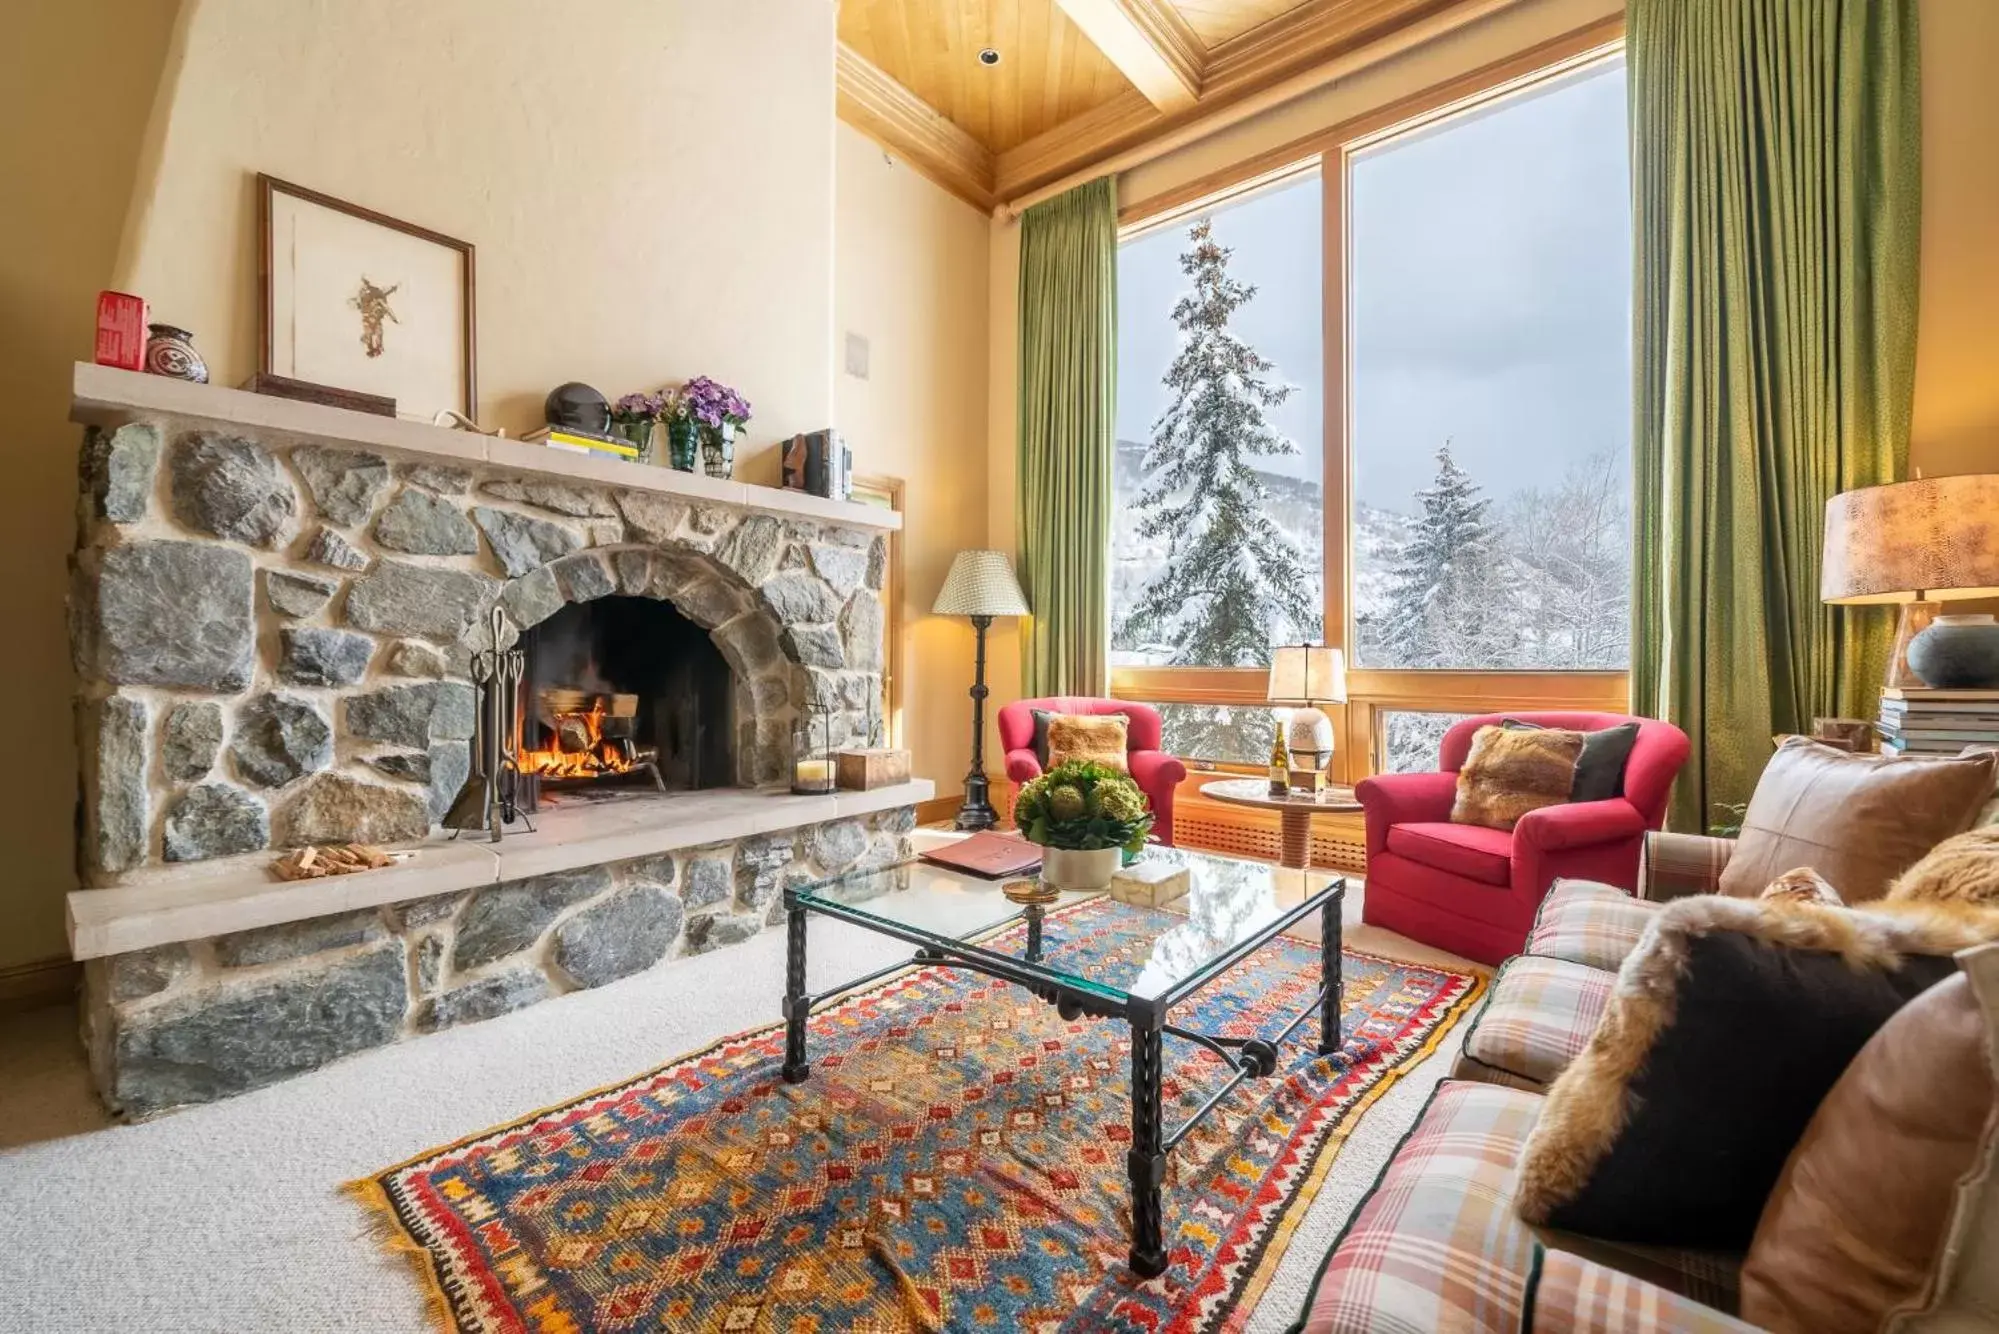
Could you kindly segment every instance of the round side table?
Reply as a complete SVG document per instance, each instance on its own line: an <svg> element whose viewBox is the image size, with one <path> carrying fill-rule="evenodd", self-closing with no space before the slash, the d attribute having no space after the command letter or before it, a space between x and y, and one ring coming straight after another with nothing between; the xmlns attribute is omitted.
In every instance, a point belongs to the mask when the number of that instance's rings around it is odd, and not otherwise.
<svg viewBox="0 0 1999 1334"><path fill-rule="evenodd" d="M1225 803L1278 811L1281 819L1281 841L1280 864L1288 868L1309 869L1311 858L1311 823L1313 815L1327 813L1356 813L1362 809L1350 787L1328 787L1316 793L1296 792L1279 797L1270 793L1268 780L1261 778L1235 778L1208 782L1200 788L1202 796Z"/></svg>

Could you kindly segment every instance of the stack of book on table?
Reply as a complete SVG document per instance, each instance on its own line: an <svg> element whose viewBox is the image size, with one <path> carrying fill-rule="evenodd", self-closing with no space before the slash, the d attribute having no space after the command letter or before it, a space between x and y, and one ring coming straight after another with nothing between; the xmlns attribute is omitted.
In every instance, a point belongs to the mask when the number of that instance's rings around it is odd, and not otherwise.
<svg viewBox="0 0 1999 1334"><path fill-rule="evenodd" d="M523 437L525 443L542 443L549 447L578 453L603 455L633 461L639 458L640 450L627 438L600 434L576 428L549 426L530 432Z"/></svg>
<svg viewBox="0 0 1999 1334"><path fill-rule="evenodd" d="M1999 689L1939 689L1908 687L1883 689L1876 729L1882 740L1883 749L1897 753L1957 755L1970 746L1999 746Z"/></svg>

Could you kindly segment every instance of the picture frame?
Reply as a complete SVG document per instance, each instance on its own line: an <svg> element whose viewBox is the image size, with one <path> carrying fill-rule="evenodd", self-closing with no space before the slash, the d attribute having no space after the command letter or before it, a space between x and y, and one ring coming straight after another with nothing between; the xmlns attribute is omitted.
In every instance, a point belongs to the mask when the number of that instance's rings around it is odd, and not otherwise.
<svg viewBox="0 0 1999 1334"><path fill-rule="evenodd" d="M394 399L399 417L430 422L445 410L476 418L476 251L471 243L267 174L258 173L261 373Z"/></svg>

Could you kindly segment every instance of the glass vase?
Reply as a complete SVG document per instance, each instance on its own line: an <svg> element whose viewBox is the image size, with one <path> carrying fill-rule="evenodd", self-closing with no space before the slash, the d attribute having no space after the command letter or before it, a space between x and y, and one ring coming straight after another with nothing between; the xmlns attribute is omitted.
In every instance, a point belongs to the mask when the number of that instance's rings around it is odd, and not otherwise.
<svg viewBox="0 0 1999 1334"><path fill-rule="evenodd" d="M702 471L708 476L720 479L729 479L733 472L733 455L734 425L726 422L719 427L702 426L700 430L703 461Z"/></svg>
<svg viewBox="0 0 1999 1334"><path fill-rule="evenodd" d="M615 422L613 428L615 433L628 440L638 451L637 462L651 464L654 458L653 436L655 423L648 419Z"/></svg>
<svg viewBox="0 0 1999 1334"><path fill-rule="evenodd" d="M691 473L697 470L699 435L698 425L690 419L674 419L665 424L668 443L668 462L673 469Z"/></svg>

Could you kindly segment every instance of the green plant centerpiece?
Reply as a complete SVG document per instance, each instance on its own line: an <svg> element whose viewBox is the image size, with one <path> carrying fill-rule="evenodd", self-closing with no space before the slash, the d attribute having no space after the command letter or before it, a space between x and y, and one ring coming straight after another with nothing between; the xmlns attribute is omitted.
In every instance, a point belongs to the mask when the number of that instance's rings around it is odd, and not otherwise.
<svg viewBox="0 0 1999 1334"><path fill-rule="evenodd" d="M1140 853L1155 820L1145 796L1127 773L1096 762L1075 761L1059 765L1022 786L1016 797L1013 819L1026 839L1044 848L1042 879L1059 889L1100 891L1107 887L1124 856Z"/></svg>

